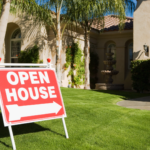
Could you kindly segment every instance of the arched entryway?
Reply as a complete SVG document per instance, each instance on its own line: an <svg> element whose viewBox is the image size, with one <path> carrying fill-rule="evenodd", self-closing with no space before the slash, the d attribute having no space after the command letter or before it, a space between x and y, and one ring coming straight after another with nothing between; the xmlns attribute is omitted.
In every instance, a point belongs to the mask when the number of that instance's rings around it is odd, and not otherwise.
<svg viewBox="0 0 150 150"><path fill-rule="evenodd" d="M19 28L17 29L13 32L13 33L11 37L11 41L10 39L11 45L10 43L11 46L10 48L11 54L10 60L11 58L10 62L13 63L18 63L18 59L21 49L21 32Z"/></svg>
<svg viewBox="0 0 150 150"><path fill-rule="evenodd" d="M5 41L5 63L17 63L18 61L18 56L21 50L21 31L18 25L14 23L8 23L6 32Z"/></svg>

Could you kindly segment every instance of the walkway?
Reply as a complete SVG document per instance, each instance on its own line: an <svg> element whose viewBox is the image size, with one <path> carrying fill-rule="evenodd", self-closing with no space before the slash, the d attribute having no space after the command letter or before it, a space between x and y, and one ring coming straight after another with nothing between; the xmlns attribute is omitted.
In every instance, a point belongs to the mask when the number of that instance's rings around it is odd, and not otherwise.
<svg viewBox="0 0 150 150"><path fill-rule="evenodd" d="M149 97L145 97L134 99L121 101L117 103L117 105L128 108L139 109L150 110L150 95Z"/></svg>

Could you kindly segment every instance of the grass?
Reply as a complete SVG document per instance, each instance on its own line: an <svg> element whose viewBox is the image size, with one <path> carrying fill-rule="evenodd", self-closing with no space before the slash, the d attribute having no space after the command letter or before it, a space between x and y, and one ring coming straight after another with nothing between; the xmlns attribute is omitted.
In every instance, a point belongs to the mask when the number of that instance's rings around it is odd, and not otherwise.
<svg viewBox="0 0 150 150"><path fill-rule="evenodd" d="M52 120L33 123L22 125L13 126L14 137L15 139L17 150L150 150L150 111L145 110L131 109L121 107L116 105L117 102L126 99L139 97L150 96L150 94L141 94L128 92L114 91L91 91L76 89L71 89L61 88L67 114L66 123L70 139L66 139L61 119ZM11 141L9 135L8 128L3 126L2 118L0 116L0 150L11 150L12 146Z"/></svg>

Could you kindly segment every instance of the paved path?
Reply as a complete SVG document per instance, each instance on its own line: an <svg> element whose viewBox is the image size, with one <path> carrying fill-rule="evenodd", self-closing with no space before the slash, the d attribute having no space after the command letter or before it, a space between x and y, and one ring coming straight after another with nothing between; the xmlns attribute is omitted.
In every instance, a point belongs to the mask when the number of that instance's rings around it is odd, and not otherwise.
<svg viewBox="0 0 150 150"><path fill-rule="evenodd" d="M134 99L121 101L117 103L117 105L128 108L139 109L150 110L150 95L149 97L145 97Z"/></svg>

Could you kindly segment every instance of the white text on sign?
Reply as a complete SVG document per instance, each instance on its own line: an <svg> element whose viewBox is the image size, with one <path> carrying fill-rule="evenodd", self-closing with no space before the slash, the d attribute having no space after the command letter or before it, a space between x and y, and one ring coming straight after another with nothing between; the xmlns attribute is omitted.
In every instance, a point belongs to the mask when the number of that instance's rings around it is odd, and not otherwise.
<svg viewBox="0 0 150 150"><path fill-rule="evenodd" d="M57 98L57 95L55 93L55 87L53 86L49 86L45 87L45 86L38 87L34 86L36 87L30 87L26 88L20 87L17 91L15 88L9 89L5 89L6 94L7 98L7 101L10 102L14 100L14 101L18 101L18 98L23 101L25 101L29 99L30 97L33 100L38 100L40 98L44 99L51 98ZM30 80L31 84L40 84L40 85L45 83L49 84L50 82L50 80L47 71L43 71L45 72L43 73L40 71L30 71L28 73L26 72L21 71L17 73L13 72L8 72L7 75L7 81L12 85L16 85L20 83L20 84L24 85L26 82L26 81ZM39 80L38 78L39 75Z"/></svg>

